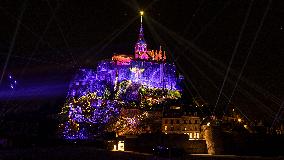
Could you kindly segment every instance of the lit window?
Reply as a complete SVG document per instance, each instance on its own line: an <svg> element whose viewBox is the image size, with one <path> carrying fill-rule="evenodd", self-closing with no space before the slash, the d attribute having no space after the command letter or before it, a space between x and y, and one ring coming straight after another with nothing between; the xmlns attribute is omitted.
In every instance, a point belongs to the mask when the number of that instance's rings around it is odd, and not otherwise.
<svg viewBox="0 0 284 160"><path fill-rule="evenodd" d="M115 145L114 144L113 151L116 151L117 150L117 146Z"/></svg>
<svg viewBox="0 0 284 160"><path fill-rule="evenodd" d="M190 131L189 138L192 139L192 133Z"/></svg>
<svg viewBox="0 0 284 160"><path fill-rule="evenodd" d="M117 149L120 151L124 151L124 141L119 141L118 144Z"/></svg>
<svg viewBox="0 0 284 160"><path fill-rule="evenodd" d="M201 138L200 137L199 133L196 133L196 134L197 139Z"/></svg>

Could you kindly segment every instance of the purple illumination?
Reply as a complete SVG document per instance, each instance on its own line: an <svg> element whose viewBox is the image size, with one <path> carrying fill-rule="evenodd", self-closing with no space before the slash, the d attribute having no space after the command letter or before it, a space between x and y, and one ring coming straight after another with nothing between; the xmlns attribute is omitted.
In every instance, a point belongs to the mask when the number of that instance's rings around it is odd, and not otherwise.
<svg viewBox="0 0 284 160"><path fill-rule="evenodd" d="M15 77L11 77L13 76L11 75L8 76L9 84L10 89L15 89L17 84L17 81L13 78Z"/></svg>
<svg viewBox="0 0 284 160"><path fill-rule="evenodd" d="M146 106L163 103L167 99L175 99L180 98L180 93L181 89L179 84L182 80L182 77L177 77L175 71L176 69L174 64L172 64L161 62L151 62L136 60L132 60L129 65L120 65L110 60L104 60L99 63L96 70L88 69L80 69L70 84L66 103L61 113L66 116L68 120L61 124L64 126L62 131L64 139L86 139L96 135L103 130L105 126L115 122L115 120L119 117L122 106L133 107L138 107L142 108ZM132 124L136 122L129 118L128 123Z"/></svg>
<svg viewBox="0 0 284 160"><path fill-rule="evenodd" d="M50 83L40 84L36 84L36 83L32 85L22 85L21 83L21 86L16 83L17 84L10 83L8 89L0 87L0 100L11 99L11 100L16 99L33 99L44 98L60 96L60 95L64 94L64 92L66 88L66 84L62 83L54 82L48 82Z"/></svg>
<svg viewBox="0 0 284 160"><path fill-rule="evenodd" d="M137 42L135 46L135 58L137 59L141 59L148 60L149 57L147 53L147 44L144 38L143 28L142 23L142 16L141 19L141 25L139 33L139 37Z"/></svg>
<svg viewBox="0 0 284 160"><path fill-rule="evenodd" d="M166 63L166 54L162 50L148 51L146 42L144 36L142 22L142 13L141 15L141 24L138 41L135 46L135 60L131 56L123 55L114 55L111 60L104 60L99 62L96 69L80 69L74 77L69 86L66 103L62 109L61 114L65 117L65 121L60 124L61 133L63 138L68 139L90 139L104 131L109 126L118 126L111 131L119 130L121 134L128 133L139 133L138 124L145 118L144 114L139 114L129 115L127 111L123 111L123 108L135 109L140 113L140 109L150 109L156 105L164 103L169 99L177 99L181 98L181 93L182 89L179 84L183 81L183 76L178 77L176 73L176 68L174 64ZM129 127L120 126L122 123Z"/></svg>
<svg viewBox="0 0 284 160"><path fill-rule="evenodd" d="M102 98L108 95L105 95L105 91L112 92L120 88L119 87L118 84L125 81L129 81L129 83L136 84L142 86L146 88L155 88L173 90L181 90L179 83L182 79L182 77L177 77L175 72L176 68L174 64L154 62L148 62L144 61L132 60L129 65L118 65L112 61L101 61L98 66L97 70L87 69L80 69L78 73L75 75L74 80L70 83L68 97L80 97L89 93L93 93L95 92L98 98Z"/></svg>

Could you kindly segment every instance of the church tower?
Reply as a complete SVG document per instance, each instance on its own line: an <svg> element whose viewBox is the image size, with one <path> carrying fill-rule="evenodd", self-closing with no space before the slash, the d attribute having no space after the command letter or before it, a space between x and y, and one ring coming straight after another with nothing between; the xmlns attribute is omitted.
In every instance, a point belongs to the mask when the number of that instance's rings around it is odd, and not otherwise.
<svg viewBox="0 0 284 160"><path fill-rule="evenodd" d="M144 12L142 11L140 11L140 19L141 25L140 27L138 40L135 45L135 59L142 59L147 60L149 59L149 55L147 53L147 44L144 38L143 27L142 23L142 19Z"/></svg>

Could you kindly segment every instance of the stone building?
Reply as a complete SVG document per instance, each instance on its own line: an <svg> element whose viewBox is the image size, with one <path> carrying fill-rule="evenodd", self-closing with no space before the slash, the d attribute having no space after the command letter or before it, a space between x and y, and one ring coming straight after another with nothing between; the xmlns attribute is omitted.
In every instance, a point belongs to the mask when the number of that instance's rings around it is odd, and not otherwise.
<svg viewBox="0 0 284 160"><path fill-rule="evenodd" d="M201 121L199 116L198 118L197 112L183 112L181 115L181 109L180 107L172 106L170 110L172 110L169 112L164 114L163 118L162 119L162 132L166 134L187 134L189 138L189 140L195 140L202 139L201 130Z"/></svg>

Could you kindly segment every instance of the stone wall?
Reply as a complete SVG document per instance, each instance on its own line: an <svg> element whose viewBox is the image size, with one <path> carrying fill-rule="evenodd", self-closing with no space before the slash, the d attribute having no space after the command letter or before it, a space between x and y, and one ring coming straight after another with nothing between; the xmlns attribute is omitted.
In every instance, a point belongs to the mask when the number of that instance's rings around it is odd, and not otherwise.
<svg viewBox="0 0 284 160"><path fill-rule="evenodd" d="M149 135L143 135L136 138L127 138L125 141L125 148L126 150L143 152L152 152L152 148L159 145L168 147L172 147L183 148L187 153L194 154L203 154L207 153L207 149L206 142L205 140L188 140L188 136L183 134L169 134L165 135L165 134L154 135L147 134Z"/></svg>
<svg viewBox="0 0 284 160"><path fill-rule="evenodd" d="M206 141L204 140L187 140L189 141L186 141L183 143L183 147L187 153L194 154L204 154L208 153L207 148Z"/></svg>
<svg viewBox="0 0 284 160"><path fill-rule="evenodd" d="M208 152L210 154L214 154L212 155L219 154L224 154L224 147L223 142L222 131L220 127L218 126L202 126L203 134L204 132L204 137L206 141Z"/></svg>

